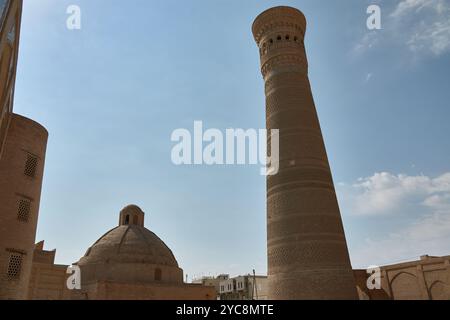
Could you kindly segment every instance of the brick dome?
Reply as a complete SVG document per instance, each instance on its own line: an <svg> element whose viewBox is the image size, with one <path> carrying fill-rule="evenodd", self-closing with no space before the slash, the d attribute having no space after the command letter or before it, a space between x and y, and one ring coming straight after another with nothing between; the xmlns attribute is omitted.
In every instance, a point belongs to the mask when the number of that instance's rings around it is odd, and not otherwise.
<svg viewBox="0 0 450 320"><path fill-rule="evenodd" d="M133 205L123 209L120 214L120 225L109 231L93 244L87 251L84 257L81 258L77 264L82 269L82 282L87 283L95 281L115 281L132 283L160 281L162 282L179 283L183 283L183 272L178 266L178 264L172 252L164 242L155 234L144 227L144 214L140 208Z"/></svg>

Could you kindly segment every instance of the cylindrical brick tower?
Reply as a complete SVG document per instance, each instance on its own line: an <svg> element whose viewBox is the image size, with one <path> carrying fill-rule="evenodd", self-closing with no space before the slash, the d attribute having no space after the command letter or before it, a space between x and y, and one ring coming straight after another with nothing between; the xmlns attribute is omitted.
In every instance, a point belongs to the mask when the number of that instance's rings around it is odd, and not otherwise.
<svg viewBox="0 0 450 320"><path fill-rule="evenodd" d="M265 82L267 129L280 129L279 173L267 178L268 263L269 289L269 298L277 300L318 299L358 299L341 218L329 164L308 77L308 66L304 43L306 20L304 16L299 10L289 7L275 7L264 12L258 16L253 25L252 31L260 52L262 74Z"/></svg>
<svg viewBox="0 0 450 320"><path fill-rule="evenodd" d="M10 121L3 153L0 163L0 300L11 299L25 299L30 275L37 223L43 175L46 148L48 136L47 130L39 124L31 120L12 113Z"/></svg>

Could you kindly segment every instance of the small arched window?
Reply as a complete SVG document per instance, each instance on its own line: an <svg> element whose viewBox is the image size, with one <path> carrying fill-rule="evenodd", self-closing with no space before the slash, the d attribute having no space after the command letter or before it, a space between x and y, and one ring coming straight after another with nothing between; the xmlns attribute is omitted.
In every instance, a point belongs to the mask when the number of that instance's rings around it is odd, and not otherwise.
<svg viewBox="0 0 450 320"><path fill-rule="evenodd" d="M129 225L130 220L130 216L128 215L126 215L124 224L127 225Z"/></svg>
<svg viewBox="0 0 450 320"><path fill-rule="evenodd" d="M156 270L155 268L155 281L161 281L162 279L162 273L161 269L157 268Z"/></svg>

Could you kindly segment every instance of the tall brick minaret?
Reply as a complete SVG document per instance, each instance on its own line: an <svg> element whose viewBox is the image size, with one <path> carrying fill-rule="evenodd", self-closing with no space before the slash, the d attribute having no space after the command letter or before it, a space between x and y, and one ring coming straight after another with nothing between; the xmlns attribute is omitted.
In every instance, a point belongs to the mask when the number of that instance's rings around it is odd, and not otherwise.
<svg viewBox="0 0 450 320"><path fill-rule="evenodd" d="M275 7L264 12L258 16L253 25L253 34L260 51L262 73L265 83L267 129L280 129L280 168L278 174L267 178L268 267L269 282L269 298L286 300L305 299L357 299L356 287L350 262L347 245L329 164L308 77L308 64L304 44L306 25L306 19L299 10L289 7Z"/></svg>

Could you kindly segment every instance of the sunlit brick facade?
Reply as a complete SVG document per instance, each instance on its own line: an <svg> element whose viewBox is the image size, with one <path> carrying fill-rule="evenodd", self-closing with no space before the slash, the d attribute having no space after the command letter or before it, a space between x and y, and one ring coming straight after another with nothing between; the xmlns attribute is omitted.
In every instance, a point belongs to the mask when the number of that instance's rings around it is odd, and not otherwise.
<svg viewBox="0 0 450 320"><path fill-rule="evenodd" d="M26 299L27 291L31 271L43 176L48 133L46 129L37 122L13 113L13 105L17 65L22 7L22 0L0 0L1 19L0 30L0 155L0 299Z"/></svg>

